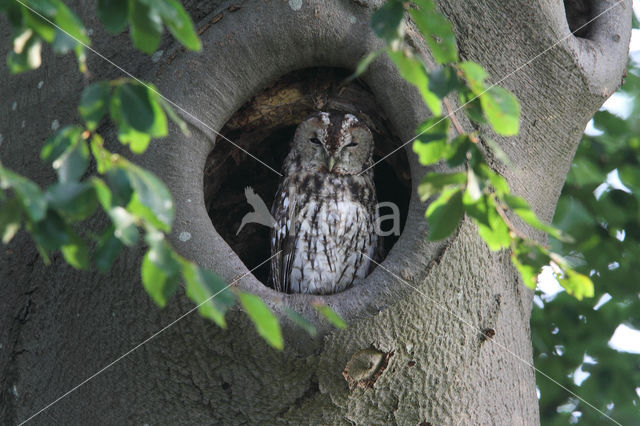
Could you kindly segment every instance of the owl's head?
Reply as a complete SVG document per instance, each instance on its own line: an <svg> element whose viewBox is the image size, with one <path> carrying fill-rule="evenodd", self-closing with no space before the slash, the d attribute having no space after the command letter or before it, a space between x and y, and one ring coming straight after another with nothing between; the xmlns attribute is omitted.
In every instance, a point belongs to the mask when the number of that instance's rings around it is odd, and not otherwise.
<svg viewBox="0 0 640 426"><path fill-rule="evenodd" d="M319 112L313 114L298 125L294 137L292 149L298 164L296 168L311 172L326 172L338 175L354 175L360 173L371 165L374 146L372 134L367 126L351 114Z"/></svg>

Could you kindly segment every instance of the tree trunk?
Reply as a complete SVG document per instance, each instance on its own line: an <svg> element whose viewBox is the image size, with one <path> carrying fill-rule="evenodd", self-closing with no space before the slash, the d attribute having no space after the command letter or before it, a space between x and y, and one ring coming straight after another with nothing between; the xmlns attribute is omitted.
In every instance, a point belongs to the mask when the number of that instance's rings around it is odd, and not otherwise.
<svg viewBox="0 0 640 426"><path fill-rule="evenodd" d="M426 242L425 206L415 197L415 188L425 170L419 166L409 144L405 147L413 187L404 231L383 262L364 282L340 294L323 297L278 294L249 274L236 285L263 297L280 317L286 305L313 319L321 331L314 339L282 318L286 347L282 353L269 349L240 310L229 313L229 329L222 330L193 312L149 341L144 341L193 307L181 291L165 310L159 310L143 291L138 273L142 249L131 250L120 257L108 275L74 271L55 256L51 267L44 266L27 235L22 231L0 256L0 421L11 424L24 421L58 399L33 419L36 424L139 424L296 422L301 423L502 424L538 424L538 412L529 328L532 293L523 286L506 253L490 253L466 218L455 235L443 243ZM172 239L178 251L231 281L266 259L245 265L217 231L206 210L202 178L207 158L216 142L210 128L220 130L244 103L287 73L312 66L354 69L359 59L381 44L369 30L368 19L380 1L248 0L235 7L233 2L185 2L201 33L203 52L190 54L164 40L162 57L144 57L134 51L126 33L115 37L105 35L92 10L82 12L85 23L93 30L94 48L134 75L154 82L167 97L181 106L193 129L190 138L173 129L169 139L153 143L149 152L136 160L162 177L171 189L178 209ZM523 104L520 136L497 140L514 165L490 164L508 179L514 193L525 197L544 220L550 220L575 149L587 121L621 82L630 34L631 1L623 1L574 37L569 32L616 3L612 0L564 0L568 12L558 0L438 0L438 5L454 23L462 57L485 65L494 81L514 92ZM55 57L47 52L40 70L12 77L4 66L0 71L2 163L45 185L55 177L36 157L55 120L67 125L77 119L75 108L84 83L71 56ZM386 58L377 59L363 78L400 142L410 140L417 125L429 115L417 92L402 80ZM334 330L316 316L309 302L323 299L349 322L347 330ZM121 72L89 52L89 68L97 79L121 77ZM7 24L0 31L2 53L11 48ZM423 52L424 43L409 24L407 37ZM479 331L493 328L496 341L485 341ZM468 132L474 129L459 112L457 117ZM177 238L188 231L191 239Z"/></svg>

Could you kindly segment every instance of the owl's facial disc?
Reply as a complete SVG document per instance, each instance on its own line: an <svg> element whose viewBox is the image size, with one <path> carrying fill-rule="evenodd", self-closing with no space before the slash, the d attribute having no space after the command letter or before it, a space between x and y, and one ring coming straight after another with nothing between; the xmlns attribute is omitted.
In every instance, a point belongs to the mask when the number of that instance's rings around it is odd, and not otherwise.
<svg viewBox="0 0 640 426"><path fill-rule="evenodd" d="M343 117L340 129L336 136L334 158L334 165L331 172L340 175L352 175L360 173L371 161L373 149L373 141L371 133L367 127L356 119L353 115L348 114Z"/></svg>
<svg viewBox="0 0 640 426"><path fill-rule="evenodd" d="M298 155L301 167L309 171L332 173L338 175L351 175L359 173L363 170L364 166L370 163L373 149L373 142L371 133L367 127L351 114L338 114L322 112L312 115L298 126L294 139L294 148Z"/></svg>

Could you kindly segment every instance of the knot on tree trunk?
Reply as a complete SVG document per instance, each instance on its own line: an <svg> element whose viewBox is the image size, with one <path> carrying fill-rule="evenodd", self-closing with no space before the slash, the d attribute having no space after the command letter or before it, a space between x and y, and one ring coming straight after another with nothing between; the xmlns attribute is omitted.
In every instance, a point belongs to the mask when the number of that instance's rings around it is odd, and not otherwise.
<svg viewBox="0 0 640 426"><path fill-rule="evenodd" d="M390 359L393 355L393 351L387 352L383 352L377 349L370 347L371 348L362 349L356 352L347 363L345 368L342 373L349 386L350 391L358 387L368 388L372 388L374 384L383 373L387 367Z"/></svg>

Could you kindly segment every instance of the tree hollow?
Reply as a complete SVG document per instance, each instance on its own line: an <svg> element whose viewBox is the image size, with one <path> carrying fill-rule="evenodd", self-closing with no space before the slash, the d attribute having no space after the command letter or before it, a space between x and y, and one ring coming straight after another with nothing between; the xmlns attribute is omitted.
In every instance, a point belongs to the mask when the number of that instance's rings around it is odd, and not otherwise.
<svg viewBox="0 0 640 426"><path fill-rule="evenodd" d="M305 69L288 73L245 103L227 122L220 133L276 170L280 170L281 165L290 148L290 144L297 125L310 114L317 111L352 113L367 124L374 136L375 145L374 162L383 158L402 143L393 133L390 124L365 83L358 80L348 80L351 72L345 69L321 67ZM205 206L215 228L248 268L270 257L270 227L250 222L238 233L244 215L253 211L245 197L244 188L251 187L270 209L281 177L232 144L219 138L206 160L203 183ZM382 160L373 170L378 203L391 203L398 207L399 216L382 223L384 253L388 253L401 235L395 232L387 235L393 228L402 233L406 220L411 188L411 179L406 153L402 150ZM254 276L264 284L271 287L268 262L252 272ZM380 213L385 216L391 213L391 207L382 207Z"/></svg>

